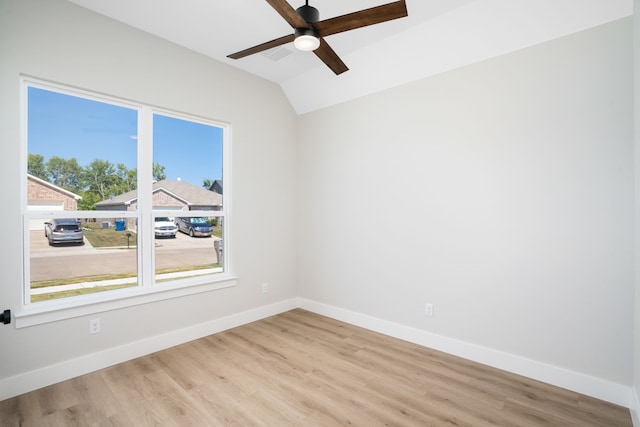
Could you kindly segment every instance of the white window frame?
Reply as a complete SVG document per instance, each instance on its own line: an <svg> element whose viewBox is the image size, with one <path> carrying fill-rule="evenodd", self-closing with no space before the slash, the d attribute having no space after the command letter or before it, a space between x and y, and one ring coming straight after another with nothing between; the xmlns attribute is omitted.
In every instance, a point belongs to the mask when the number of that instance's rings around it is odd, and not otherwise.
<svg viewBox="0 0 640 427"><path fill-rule="evenodd" d="M21 96L21 205L23 236L23 256L22 305L15 315L16 327L19 328L138 305L230 287L237 285L237 278L232 272L232 241L230 237L231 223L231 125L224 122L156 107L48 82L30 77L20 76ZM27 175L28 141L27 136L28 90L29 86L137 110L138 114L137 160L138 178L137 188L138 211L64 211L60 212L27 211ZM223 181L225 186L223 198L223 210L190 212L202 216L217 216L223 219L224 254L223 259L223 272L155 283L154 216L162 216L164 211L152 209L152 182L141 177L152 177L153 153L152 147L153 135L153 114L158 114L217 127L223 129ZM137 262L138 286L31 303L30 299L30 258L29 219L45 216L52 218L86 216L86 212L91 212L91 218L137 218L140 229L137 248Z"/></svg>

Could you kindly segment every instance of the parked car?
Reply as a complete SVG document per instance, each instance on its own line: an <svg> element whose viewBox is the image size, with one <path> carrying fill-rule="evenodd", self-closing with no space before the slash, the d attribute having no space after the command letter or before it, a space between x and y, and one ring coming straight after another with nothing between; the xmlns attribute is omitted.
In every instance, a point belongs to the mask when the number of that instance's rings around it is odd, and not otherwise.
<svg viewBox="0 0 640 427"><path fill-rule="evenodd" d="M155 233L155 237L171 237L175 238L177 232L177 228L174 222L170 218L166 217L156 217L154 227Z"/></svg>
<svg viewBox="0 0 640 427"><path fill-rule="evenodd" d="M213 227L209 224L206 218L202 217L180 217L176 219L176 223L178 230L184 233L188 234L192 237L196 236L209 237L211 236L213 231Z"/></svg>
<svg viewBox="0 0 640 427"><path fill-rule="evenodd" d="M81 245L84 244L83 231L80 222L75 219L53 219L44 223L45 236L51 246L58 243L77 243Z"/></svg>

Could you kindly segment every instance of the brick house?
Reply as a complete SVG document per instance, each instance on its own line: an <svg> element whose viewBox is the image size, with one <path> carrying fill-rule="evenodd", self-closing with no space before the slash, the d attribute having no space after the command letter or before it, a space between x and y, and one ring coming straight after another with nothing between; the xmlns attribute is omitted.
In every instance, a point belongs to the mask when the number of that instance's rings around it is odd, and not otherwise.
<svg viewBox="0 0 640 427"><path fill-rule="evenodd" d="M64 211L77 211L77 203L82 197L76 194L48 182L32 175L27 174L27 205L29 211L41 211L45 212ZM42 219L32 219L29 225L29 230L37 230L42 229Z"/></svg>
<svg viewBox="0 0 640 427"><path fill-rule="evenodd" d="M175 210L178 217L180 211L201 210L222 210L223 196L216 192L183 181L169 180L161 180L153 184L153 188L152 201L154 209L171 210ZM96 210L107 211L131 211L137 209L137 189L94 204ZM135 229L135 220L129 219L126 225L128 229Z"/></svg>

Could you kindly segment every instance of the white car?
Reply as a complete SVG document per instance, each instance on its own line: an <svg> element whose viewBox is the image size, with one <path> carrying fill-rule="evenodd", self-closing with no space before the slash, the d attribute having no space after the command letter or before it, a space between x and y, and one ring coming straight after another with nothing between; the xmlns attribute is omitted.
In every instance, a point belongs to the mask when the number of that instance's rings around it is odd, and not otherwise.
<svg viewBox="0 0 640 427"><path fill-rule="evenodd" d="M155 233L155 237L170 237L175 238L178 230L174 222L170 218L166 217L156 217L154 227Z"/></svg>

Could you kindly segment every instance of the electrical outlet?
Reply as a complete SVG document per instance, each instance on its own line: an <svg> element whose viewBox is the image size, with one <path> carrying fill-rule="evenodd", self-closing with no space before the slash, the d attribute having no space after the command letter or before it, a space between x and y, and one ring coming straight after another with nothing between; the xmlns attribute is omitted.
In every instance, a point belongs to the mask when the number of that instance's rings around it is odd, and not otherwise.
<svg viewBox="0 0 640 427"><path fill-rule="evenodd" d="M428 316L433 316L433 304L429 303L426 303L425 310L425 314Z"/></svg>
<svg viewBox="0 0 640 427"><path fill-rule="evenodd" d="M100 319L98 318L99 319L94 319L90 320L90 325L89 330L90 334L92 334L99 333L101 329Z"/></svg>
<svg viewBox="0 0 640 427"><path fill-rule="evenodd" d="M268 293L269 289L268 291L268 283L266 282L262 284L262 292L264 293Z"/></svg>

